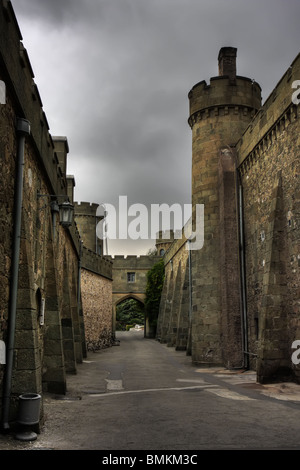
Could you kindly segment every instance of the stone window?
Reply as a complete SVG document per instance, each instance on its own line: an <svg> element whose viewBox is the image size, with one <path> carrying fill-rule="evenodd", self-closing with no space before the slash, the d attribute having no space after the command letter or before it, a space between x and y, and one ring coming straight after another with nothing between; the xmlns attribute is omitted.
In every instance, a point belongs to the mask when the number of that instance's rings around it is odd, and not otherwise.
<svg viewBox="0 0 300 470"><path fill-rule="evenodd" d="M128 272L127 275L127 282L135 282L135 272Z"/></svg>

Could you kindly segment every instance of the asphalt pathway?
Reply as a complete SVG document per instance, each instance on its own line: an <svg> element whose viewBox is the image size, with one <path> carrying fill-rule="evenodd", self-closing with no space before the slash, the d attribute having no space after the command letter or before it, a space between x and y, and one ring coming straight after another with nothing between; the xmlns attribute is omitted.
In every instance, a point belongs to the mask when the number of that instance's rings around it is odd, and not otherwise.
<svg viewBox="0 0 300 470"><path fill-rule="evenodd" d="M191 363L191 358L181 351L177 351L151 339L145 339L141 331L118 333L119 345L90 354L79 367L77 374L66 377L68 390L66 396L43 395L45 422L36 440L29 442L18 441L13 434L0 436L0 450L96 450L110 453L105 455L112 456L114 451L145 451L184 452L210 450L300 450L300 386L295 384L277 384L265 386L256 383L255 373L251 371L228 371L222 368L202 369Z"/></svg>

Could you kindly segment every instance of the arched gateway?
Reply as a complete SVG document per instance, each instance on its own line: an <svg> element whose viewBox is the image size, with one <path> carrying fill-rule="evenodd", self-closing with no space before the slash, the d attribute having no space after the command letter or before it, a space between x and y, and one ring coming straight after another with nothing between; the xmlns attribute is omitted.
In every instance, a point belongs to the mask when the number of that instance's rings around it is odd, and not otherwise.
<svg viewBox="0 0 300 470"><path fill-rule="evenodd" d="M161 256L146 255L142 256L127 256L127 257L118 255L112 258L113 264L113 278L112 295L113 299L112 303L113 313L113 332L115 332L116 318L116 306L128 298L134 299L144 304L147 281L147 273L161 258ZM147 338L150 334L146 321L145 330L145 335Z"/></svg>

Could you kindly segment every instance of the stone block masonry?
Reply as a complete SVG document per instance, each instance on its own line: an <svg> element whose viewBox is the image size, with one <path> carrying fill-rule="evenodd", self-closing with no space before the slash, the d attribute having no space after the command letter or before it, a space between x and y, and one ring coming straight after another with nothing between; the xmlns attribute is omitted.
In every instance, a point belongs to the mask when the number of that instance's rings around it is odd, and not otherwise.
<svg viewBox="0 0 300 470"><path fill-rule="evenodd" d="M103 255L103 240L99 239L96 232L97 225L103 218L103 216L98 216L97 211L99 204L84 202L79 203L75 201L74 217L84 245L93 252L98 254Z"/></svg>
<svg viewBox="0 0 300 470"><path fill-rule="evenodd" d="M162 295L157 338L175 346L174 334L178 320L178 298L186 293L186 285L189 285L191 318L187 349L194 362L207 366L219 364L229 368L249 368L257 370L257 381L294 380L300 383L300 366L292 362L292 342L300 339L300 252L300 152L299 105L293 101L293 83L300 80L300 54L296 57L265 103L261 106L261 88L255 81L236 75L236 48L224 47L219 52L219 77L212 77L208 86L205 81L197 83L189 93L190 109L189 123L192 130L192 204L204 204L204 247L191 253L191 273L187 284L183 282L179 287L177 271L171 269L180 265L181 255L176 248L178 241L173 243L164 257L166 277ZM173 293L179 288L182 294ZM172 304L176 298L177 308Z"/></svg>
<svg viewBox="0 0 300 470"><path fill-rule="evenodd" d="M300 338L300 307L299 303L300 291L300 271L299 267L300 251L300 153L299 108L291 102L292 89L291 84L300 77L300 54L282 78L260 111L245 132L237 147L244 198L245 248L246 252L249 336L249 348L252 368L257 368L259 382L266 382L282 376L300 381L299 367L291 362L291 346L293 341Z"/></svg>
<svg viewBox="0 0 300 470"><path fill-rule="evenodd" d="M84 313L84 318L86 342L88 351L95 351L112 345L113 340L112 301L112 284L111 280L92 272L82 268L81 278L82 294L82 305Z"/></svg>
<svg viewBox="0 0 300 470"><path fill-rule="evenodd" d="M173 346L178 350L188 350L189 341L191 332L190 301L189 276L189 251L186 249L187 241L184 237L173 242L167 251L164 257L165 271L165 280L161 297L157 330L157 338L160 342L165 343L169 346Z"/></svg>
<svg viewBox="0 0 300 470"><path fill-rule="evenodd" d="M144 305L146 295L147 277L148 272L162 257L155 255L149 255L136 256L132 255L124 256L118 255L113 258L109 256L105 258L111 262L113 267L112 269L113 283L112 287L113 307L113 329L115 332L116 316L116 306L128 298L134 299ZM145 318L145 336L152 335L150 331L147 318Z"/></svg>
<svg viewBox="0 0 300 470"><path fill-rule="evenodd" d="M1 298L0 305L1 317L0 338L6 346L6 364L1 364L0 379L0 394L4 397L2 413L3 426L7 427L7 420L15 419L18 394L28 392L41 393L46 390L64 394L66 387L66 371L76 369L76 362L82 360L81 339L76 307L77 267L79 236L75 229L65 230L55 222L50 207L50 195L66 194L66 181L65 168L67 149L56 155L55 140L50 134L47 121L26 50L21 42L22 38L10 1L1 1L0 16L0 80L5 83L6 93L5 103L0 105L0 156L1 168L0 177L1 235L0 243L1 257L0 280ZM11 269L13 231L16 226L15 195L22 188L20 247L18 276L14 280ZM19 137L15 126L20 117L30 123L30 134L26 136L23 149L24 163L22 167L22 186L16 186L17 157ZM13 364L9 359L8 345L11 341L14 354ZM67 319L70 326L68 330L63 326ZM11 376L11 383L5 379ZM73 273L66 277L65 272ZM17 295L13 291L17 286ZM41 407L41 420L43 411Z"/></svg>
<svg viewBox="0 0 300 470"><path fill-rule="evenodd" d="M113 264L111 260L98 255L93 251L83 245L81 257L81 298L84 322L86 346L88 351L95 351L112 345L114 336L113 323L112 292L112 270Z"/></svg>
<svg viewBox="0 0 300 470"><path fill-rule="evenodd" d="M93 330L87 322L88 340L95 347L106 344L111 333L111 263L87 249L83 250L86 256L82 257L82 241L76 222L69 227L63 227L52 202L60 203L68 197L73 204L74 177L67 177L67 155L69 151L67 138L51 136L34 76L13 9L11 2L7 0L0 0L0 73L1 89L5 88L5 101L1 95L0 112L0 329L1 353L0 376L1 415L2 425L6 431L16 420L19 395L26 392L42 394L46 392L61 394L66 393L66 374L77 372L77 366L86 354L86 344L83 302L94 318L98 329L100 316L103 321L102 330ZM94 304L90 305L86 300L85 293L80 297L80 270L83 270L83 284L89 291L89 299L97 291ZM25 137L20 139L20 128L15 125L21 123L26 123ZM20 242L20 249L11 249L16 239ZM40 422L43 422L43 406L41 406ZM16 226L18 236L14 237ZM19 201L17 207L13 200Z"/></svg>
<svg viewBox="0 0 300 470"><path fill-rule="evenodd" d="M222 48L219 55L219 72L225 74L211 78L209 86L204 82L197 83L189 93L190 111L189 123L192 130L192 198L193 208L197 204L204 204L205 217L204 222L204 245L202 249L193 253L192 272L192 288L193 308L191 349L193 361L204 365L225 364L234 367L242 366L241 352L231 354L231 348L236 349L237 338L228 334L228 319L238 311L239 299L239 276L232 276L230 288L230 301L226 296L228 292L227 279L229 266L237 263L228 258L238 257L238 244L229 243L233 227L228 225L229 217L236 217L235 213L229 214L228 195L232 194L232 201L236 201L236 190L234 178L235 162L231 162L230 172L220 162L237 142L261 104L260 89L258 84L247 78L235 75L235 48ZM240 316L233 320L235 332L240 329ZM230 252L226 251L230 247ZM226 344L230 339L230 344Z"/></svg>

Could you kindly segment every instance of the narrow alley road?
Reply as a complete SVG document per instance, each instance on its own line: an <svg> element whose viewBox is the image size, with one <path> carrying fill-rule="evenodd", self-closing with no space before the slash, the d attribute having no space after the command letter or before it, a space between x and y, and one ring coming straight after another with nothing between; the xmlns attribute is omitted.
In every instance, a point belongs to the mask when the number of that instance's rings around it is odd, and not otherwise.
<svg viewBox="0 0 300 470"><path fill-rule="evenodd" d="M144 339L142 331L117 333L120 345L94 353L89 353L85 361L79 365L77 375L67 376L68 391L66 396L44 395L44 406L46 421L41 433L34 442L21 442L10 436L0 436L0 446L1 450L121 450L183 450L190 451L220 449L300 449L300 386L291 384L267 386L256 384L254 372L234 373L221 369L199 369L184 352L179 352L152 339Z"/></svg>

